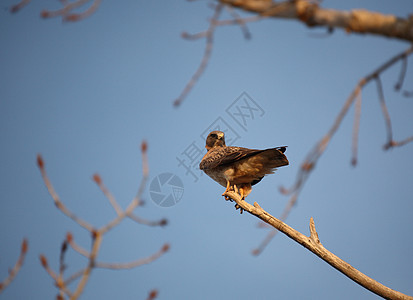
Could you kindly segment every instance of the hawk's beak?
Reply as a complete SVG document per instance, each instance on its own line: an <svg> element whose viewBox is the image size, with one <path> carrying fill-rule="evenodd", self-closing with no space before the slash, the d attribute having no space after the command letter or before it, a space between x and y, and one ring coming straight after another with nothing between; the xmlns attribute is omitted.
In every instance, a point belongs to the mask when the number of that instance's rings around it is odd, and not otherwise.
<svg viewBox="0 0 413 300"><path fill-rule="evenodd" d="M219 133L217 134L218 138L219 139L223 139L224 135L224 133Z"/></svg>

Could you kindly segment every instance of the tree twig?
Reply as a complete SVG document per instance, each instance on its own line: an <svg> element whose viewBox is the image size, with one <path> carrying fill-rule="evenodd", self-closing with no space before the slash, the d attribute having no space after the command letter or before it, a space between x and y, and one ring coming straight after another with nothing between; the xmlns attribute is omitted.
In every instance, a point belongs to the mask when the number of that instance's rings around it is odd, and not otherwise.
<svg viewBox="0 0 413 300"><path fill-rule="evenodd" d="M284 187L281 188L281 193L291 195L289 202L286 206L290 206L296 202L299 195L310 174L314 169L319 159L325 151L333 136L334 136L353 103L361 97L361 91L370 81L374 80L377 82L379 98L386 124L387 137L387 141L384 146L386 150L392 147L401 146L413 141L413 136L399 142L393 140L390 118L385 104L383 92L379 76L390 67L400 60L403 60L413 53L413 46L410 46L409 48L394 56L369 74L361 79L345 102L331 127L328 131L307 155L298 172L296 181L291 188L287 189ZM356 158L353 148L353 161L354 163ZM356 123L357 121L358 108L356 107ZM356 129L358 132L358 125L356 124ZM354 142L354 130L353 132L353 144Z"/></svg>
<svg viewBox="0 0 413 300"><path fill-rule="evenodd" d="M164 244L161 249L157 252L148 257L136 260L131 262L125 263L114 263L98 262L96 263L96 267L103 268L119 270L122 269L129 269L133 268L146 264L150 263L158 258L169 250L169 244Z"/></svg>
<svg viewBox="0 0 413 300"><path fill-rule="evenodd" d="M28 243L27 239L23 239L21 246L20 254L15 264L12 269L9 270L9 274L7 278L6 278L1 282L0 283L0 293L12 282L20 270L24 262L25 257L28 250Z"/></svg>
<svg viewBox="0 0 413 300"><path fill-rule="evenodd" d="M46 186L57 207L63 213L81 226L89 231L92 237L92 243L90 251L87 250L75 243L71 233L67 234L61 248L59 273L54 272L48 265L46 257L42 255L40 258L42 265L55 282L59 290L58 299L63 299L66 294L71 299L77 299L82 293L90 277L92 270L97 267L101 267L115 269L133 268L143 264L149 263L158 258L169 249L169 245L165 244L161 250L146 258L142 259L126 264L121 264L101 263L97 262L97 258L103 239L104 234L123 221L126 216L144 223L142 220L133 214L134 209L141 204L140 199L146 185L149 172L147 157L147 149L148 147L146 142L142 142L141 148L142 156L142 170L143 176L137 193L125 210L121 208L115 198L106 187L103 183L101 177L96 174L92 177L104 194L109 200L116 212L117 216L105 225L98 229L96 229L91 225L80 219L74 214L66 208L55 191L47 175L42 157L38 154L37 162ZM68 277L65 281L63 277L66 266L64 260L65 254L68 248L68 244L76 252L87 258L88 262L86 267ZM78 279L80 280L73 293L68 288L68 284ZM157 221L157 225L166 225L167 221ZM150 225L149 221L143 220Z"/></svg>
<svg viewBox="0 0 413 300"><path fill-rule="evenodd" d="M41 172L42 177L45 184L47 188L49 193L52 197L57 208L67 216L78 224L82 227L91 232L94 230L93 226L78 217L66 207L60 199L48 177L47 173L46 173L44 161L41 155L39 153L37 156L37 164Z"/></svg>
<svg viewBox="0 0 413 300"><path fill-rule="evenodd" d="M351 163L353 166L357 166L358 148L359 132L361 113L361 109L362 99L361 92L359 92L356 97L355 108L354 120L353 127L352 149L352 156Z"/></svg>
<svg viewBox="0 0 413 300"><path fill-rule="evenodd" d="M62 1L64 5L63 8L54 11L48 10L43 10L40 15L44 18L62 17L63 21L70 21L72 22L81 20L89 16L95 12L99 6L102 0L78 0L74 1ZM70 13L74 10L82 6L92 1L93 1L89 8L81 13Z"/></svg>
<svg viewBox="0 0 413 300"><path fill-rule="evenodd" d="M222 4L218 4L215 9L215 11L210 23L208 30L205 32L206 44L203 57L200 64L198 68L189 81L177 99L175 99L174 104L175 107L179 106L186 97L198 80L205 70L211 56L212 51L213 47L213 38L216 26L216 21L219 17L221 13L223 6Z"/></svg>
<svg viewBox="0 0 413 300"><path fill-rule="evenodd" d="M30 0L21 0L20 2L12 6L11 5L10 12L15 13L22 9L24 7L32 1Z"/></svg>
<svg viewBox="0 0 413 300"><path fill-rule="evenodd" d="M241 209L251 214L272 226L319 257L333 267L361 286L386 299L396 299L413 300L413 297L404 294L389 288L369 277L361 272L326 249L320 242L314 223L313 218L310 219L310 236L306 236L286 224L273 216L260 207L256 201L253 206L240 198L242 197L233 191L228 191L224 195L234 200Z"/></svg>

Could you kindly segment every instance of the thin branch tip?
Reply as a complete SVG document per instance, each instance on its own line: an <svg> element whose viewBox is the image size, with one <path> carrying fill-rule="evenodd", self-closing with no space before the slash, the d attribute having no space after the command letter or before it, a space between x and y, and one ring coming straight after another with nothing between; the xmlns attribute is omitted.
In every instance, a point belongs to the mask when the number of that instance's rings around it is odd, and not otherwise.
<svg viewBox="0 0 413 300"><path fill-rule="evenodd" d="M93 178L93 182L94 180L96 184L100 185L102 184L102 180L99 174L97 173L95 173L92 178Z"/></svg>
<svg viewBox="0 0 413 300"><path fill-rule="evenodd" d="M143 140L141 144L141 149L142 153L146 153L148 148L148 144L146 140Z"/></svg>
<svg viewBox="0 0 413 300"><path fill-rule="evenodd" d="M161 252L166 252L170 250L170 245L171 244L168 243L164 244L161 250Z"/></svg>
<svg viewBox="0 0 413 300"><path fill-rule="evenodd" d="M21 248L21 252L22 254L26 254L28 250L28 241L25 237L22 242Z"/></svg>
<svg viewBox="0 0 413 300"><path fill-rule="evenodd" d="M73 239L73 234L71 232L67 232L66 236L66 240L69 244L70 243L72 242L74 238Z"/></svg>
<svg viewBox="0 0 413 300"><path fill-rule="evenodd" d="M158 291L155 289L154 289L150 291L148 296L147 300L152 300L156 298L157 298L158 294Z"/></svg>
<svg viewBox="0 0 413 300"><path fill-rule="evenodd" d="M41 155L42 154L38 154L37 157L37 164L40 170L41 168L41 170L44 169L44 164L45 166L44 161Z"/></svg>
<svg viewBox="0 0 413 300"><path fill-rule="evenodd" d="M42 253L39 258L40 258L41 264L44 268L48 268L48 263L46 258Z"/></svg>

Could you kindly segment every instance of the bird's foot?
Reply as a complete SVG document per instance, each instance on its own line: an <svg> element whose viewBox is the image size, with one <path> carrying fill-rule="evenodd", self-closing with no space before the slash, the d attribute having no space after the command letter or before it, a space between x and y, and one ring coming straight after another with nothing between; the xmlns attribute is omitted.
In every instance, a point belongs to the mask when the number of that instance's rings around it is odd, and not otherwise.
<svg viewBox="0 0 413 300"><path fill-rule="evenodd" d="M230 201L233 202L233 201L230 197L226 195L226 193L225 191L222 195L222 197L223 195L226 201Z"/></svg>
<svg viewBox="0 0 413 300"><path fill-rule="evenodd" d="M245 209L241 208L238 204L235 204L235 208L236 210L240 209L240 214L243 214L244 210Z"/></svg>

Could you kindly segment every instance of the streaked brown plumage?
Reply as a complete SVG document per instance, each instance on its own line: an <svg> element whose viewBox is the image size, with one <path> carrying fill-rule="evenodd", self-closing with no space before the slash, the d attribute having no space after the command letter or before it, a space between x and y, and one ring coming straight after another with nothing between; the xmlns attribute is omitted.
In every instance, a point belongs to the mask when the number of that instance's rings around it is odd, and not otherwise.
<svg viewBox="0 0 413 300"><path fill-rule="evenodd" d="M274 173L275 168L288 165L289 163L286 157L283 153L286 151L286 146L261 150L251 149L239 147L226 147L224 133L220 131L212 131L208 136L206 140L206 146L207 152L203 158L199 166L204 172L214 180L226 188L224 194L232 188L236 191L238 190L243 199L251 192L251 186L260 182L265 175Z"/></svg>

